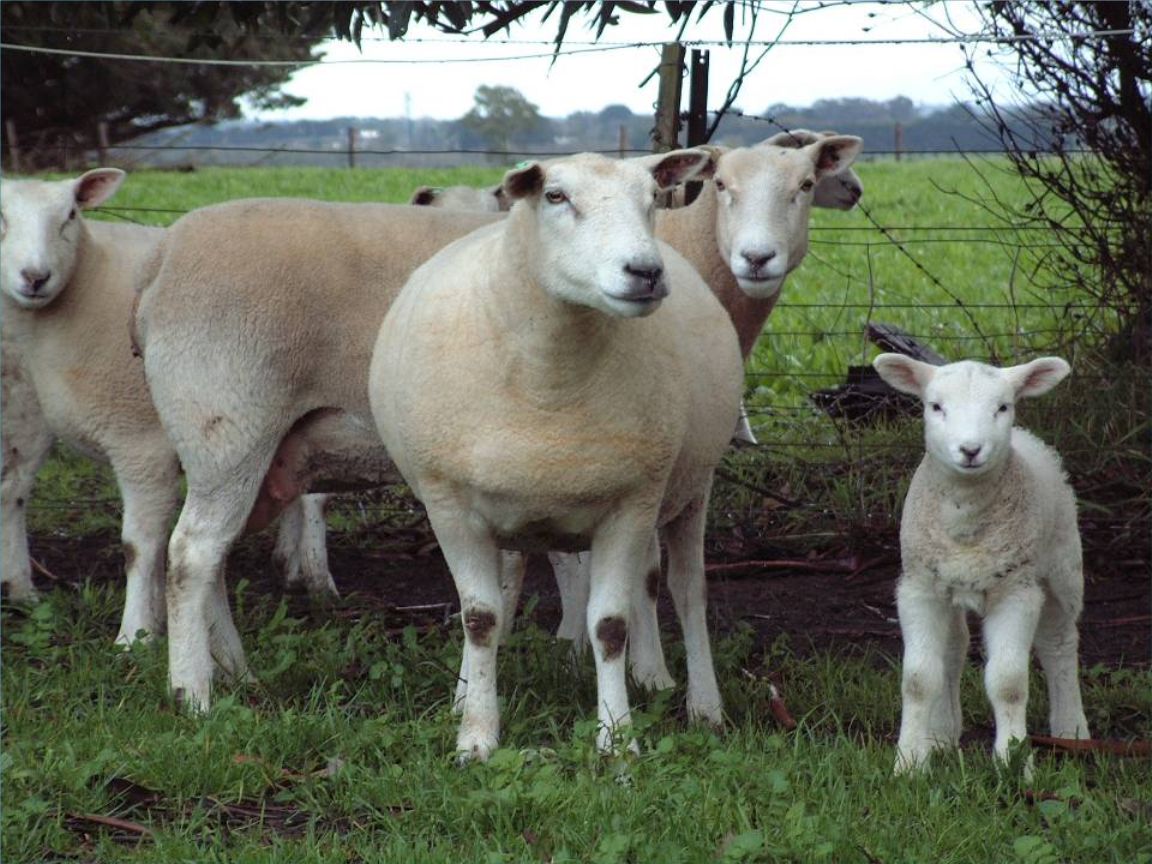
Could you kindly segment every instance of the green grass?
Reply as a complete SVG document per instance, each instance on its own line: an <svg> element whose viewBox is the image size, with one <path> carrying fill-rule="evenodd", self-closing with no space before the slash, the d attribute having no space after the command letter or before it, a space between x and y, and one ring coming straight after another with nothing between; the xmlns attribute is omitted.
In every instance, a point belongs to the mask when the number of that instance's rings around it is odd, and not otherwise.
<svg viewBox="0 0 1152 864"><path fill-rule="evenodd" d="M792 651L785 640L761 650L740 630L718 644L717 661L731 720L724 734L684 725L679 695L638 698L639 757L605 758L594 753L594 692L590 662L573 673L561 648L530 624L517 633L501 660L504 745L486 766L455 767L451 757L456 723L448 702L458 657L458 628L386 631L379 618L296 618L270 598L243 594L237 618L260 681L243 688L222 687L213 710L203 719L177 714L164 698L165 658L162 642L115 655L107 641L118 613L119 592L85 586L77 595L58 591L27 617L8 615L4 627L3 853L5 861L308 861L869 862L1148 862L1147 823L1152 781L1145 763L1102 756L1074 760L1038 755L1033 781L995 769L983 740L938 761L930 775L904 781L890 776L899 697L892 661L868 652L836 657ZM1132 670L1087 670L1085 686L1090 723L1101 737L1145 735L1152 712L1152 679ZM991 723L974 666L963 681L967 727L984 729ZM784 732L769 718L769 672L801 722L796 732ZM90 819L111 815L149 829L148 837ZM1044 705L1036 683L1029 724L1041 730ZM683 678L682 658L673 650L674 671Z"/></svg>

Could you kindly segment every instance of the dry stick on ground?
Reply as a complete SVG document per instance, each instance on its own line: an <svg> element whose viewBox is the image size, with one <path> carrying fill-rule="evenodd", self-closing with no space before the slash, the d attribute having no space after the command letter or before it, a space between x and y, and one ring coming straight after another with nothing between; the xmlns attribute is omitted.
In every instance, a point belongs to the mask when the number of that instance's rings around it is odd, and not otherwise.
<svg viewBox="0 0 1152 864"><path fill-rule="evenodd" d="M1149 758L1152 754L1152 742L1145 740L1125 741L1101 739L1067 739L1036 735L1031 735L1030 740L1034 746L1050 748L1053 753L1066 754L1105 753L1119 757Z"/></svg>

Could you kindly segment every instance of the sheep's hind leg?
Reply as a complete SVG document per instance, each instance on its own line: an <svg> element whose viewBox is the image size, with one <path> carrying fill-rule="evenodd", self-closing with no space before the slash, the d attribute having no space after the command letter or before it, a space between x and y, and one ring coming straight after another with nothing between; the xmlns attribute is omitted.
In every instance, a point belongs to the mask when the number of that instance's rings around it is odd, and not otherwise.
<svg viewBox="0 0 1152 864"><path fill-rule="evenodd" d="M339 593L329 570L326 543L325 509L330 496L321 494L299 496L286 506L277 523L277 537L273 556L282 573L285 589L292 591L303 589L314 601L323 602L338 599Z"/></svg>
<svg viewBox="0 0 1152 864"><path fill-rule="evenodd" d="M704 555L704 538L708 496L706 492L662 531L668 550L668 585L682 627L686 653L688 685L687 707L690 719L705 721L715 726L723 725L722 702L716 677L707 624L707 592Z"/></svg>
<svg viewBox="0 0 1152 864"><path fill-rule="evenodd" d="M113 458L113 467L116 473L124 505L122 528L122 542L125 556L126 582L124 609L116 644L131 645L142 633L146 637L164 632L166 610L166 589L165 554L171 520L179 505L180 483L180 467L174 455L154 465L144 466L147 470L131 472L123 466L123 460Z"/></svg>
<svg viewBox="0 0 1152 864"><path fill-rule="evenodd" d="M256 479L242 478L212 494L190 490L169 544L168 619L169 641L169 686L177 701L196 711L209 708L214 663L233 676L246 676L247 669L243 651L228 605L225 580L225 560L233 542L243 529L257 492L260 474Z"/></svg>
<svg viewBox="0 0 1152 864"><path fill-rule="evenodd" d="M1049 696L1049 721L1051 733L1055 738L1088 739L1090 735L1083 707L1079 679L1077 613L1066 608L1055 598L1049 595L1042 610L1035 637L1035 649L1045 675Z"/></svg>
<svg viewBox="0 0 1152 864"><path fill-rule="evenodd" d="M582 657L588 646L586 618L590 586L590 554L586 552L569 553L549 552L548 556L560 594L562 616L556 635L558 639L570 641L573 659Z"/></svg>

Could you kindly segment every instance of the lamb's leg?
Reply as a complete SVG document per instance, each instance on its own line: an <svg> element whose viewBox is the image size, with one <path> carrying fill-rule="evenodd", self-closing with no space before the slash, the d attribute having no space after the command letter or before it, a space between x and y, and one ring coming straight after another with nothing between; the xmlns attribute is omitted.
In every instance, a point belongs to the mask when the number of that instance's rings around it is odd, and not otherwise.
<svg viewBox="0 0 1152 864"><path fill-rule="evenodd" d="M124 609L116 644L129 645L143 633L145 637L163 632L165 623L166 548L171 521L179 505L180 487L180 466L174 455L161 456L144 466L136 458L128 465L126 459L113 455L113 468L116 474L123 502L122 542L125 556L126 584ZM160 445L167 451L167 442Z"/></svg>
<svg viewBox="0 0 1152 864"><path fill-rule="evenodd" d="M1048 596L1041 613L1035 637L1035 649L1046 678L1049 697L1049 718L1051 734L1058 738L1087 739L1090 735L1083 708L1078 669L1078 632L1076 623L1079 610L1068 609L1052 596Z"/></svg>
<svg viewBox="0 0 1152 864"><path fill-rule="evenodd" d="M629 625L629 660L633 677L639 684L651 690L670 689L676 684L667 668L662 648L657 611L657 602L660 578L660 552L659 537L654 534L651 542L643 580L635 583Z"/></svg>
<svg viewBox="0 0 1152 864"><path fill-rule="evenodd" d="M668 554L667 581L683 632L686 653L688 686L687 705L690 718L719 726L723 724L722 703L715 672L707 625L707 588L705 575L704 540L708 496L706 492L662 531Z"/></svg>
<svg viewBox="0 0 1152 864"><path fill-rule="evenodd" d="M626 682L626 655L629 615L635 582L642 580L654 528L630 525L627 516L618 516L601 529L593 539L591 554L591 580L587 619L587 625L596 665L599 727L596 744L603 753L616 750L616 734L631 722ZM633 740L628 746L633 750L637 746Z"/></svg>
<svg viewBox="0 0 1152 864"><path fill-rule="evenodd" d="M9 599L16 603L32 603L39 599L32 581L26 522L26 507L38 472L47 456L53 442L31 382L26 376L16 355L7 349L0 360L2 387L0 410L0 443L3 447L0 464L0 581L7 585Z"/></svg>
<svg viewBox="0 0 1152 864"><path fill-rule="evenodd" d="M586 552L580 553L549 552L548 556L560 594L562 615L556 634L557 638L571 641L573 657L582 657L588 645L586 620L590 586L590 554Z"/></svg>
<svg viewBox="0 0 1152 864"><path fill-rule="evenodd" d="M932 724L934 728L948 729L950 734L949 743L954 747L958 747L962 730L962 712L960 696L961 677L966 662L970 639L965 610L959 608L952 608L949 624L945 637L946 641L944 657L945 661L946 689L949 698L940 704L941 709L948 713Z"/></svg>
<svg viewBox="0 0 1152 864"><path fill-rule="evenodd" d="M238 477L228 486L209 492L190 489L169 543L169 576L167 596L169 641L169 687L178 701L194 710L206 710L210 704L210 694L215 662L226 672L238 677L248 674L243 651L228 605L225 580L225 561L232 544L243 529L259 488L260 478Z"/></svg>
<svg viewBox="0 0 1152 864"><path fill-rule="evenodd" d="M1026 740L1026 710L1028 694L1030 653L1044 600L1041 589L1034 585L1024 586L1004 597L987 612L984 621L984 637L986 650L985 687L995 716L996 730L993 754L1002 762L1007 762L1011 743Z"/></svg>
<svg viewBox="0 0 1152 864"><path fill-rule="evenodd" d="M325 509L330 496L321 494L302 495L288 504L279 518L276 543L273 555L282 572L285 588L289 590L305 589L313 600L322 602L339 598L339 592L329 571L326 543Z"/></svg>
<svg viewBox="0 0 1152 864"><path fill-rule="evenodd" d="M462 673L468 676L460 709L461 720L457 738L458 759L462 762L474 760L486 761L499 742L499 710L496 685L496 660L503 608L500 586L500 551L491 538L467 518L462 518L450 499L441 505L434 494L425 492L425 502L429 519L458 591L464 635Z"/></svg>
<svg viewBox="0 0 1152 864"><path fill-rule="evenodd" d="M905 580L901 580L897 589L897 610L904 646L902 676L902 708L895 769L897 774L915 770L924 765L932 751L956 743L955 728L958 724L958 696L949 690L953 676L959 681L954 644L958 635L956 612L949 603Z"/></svg>

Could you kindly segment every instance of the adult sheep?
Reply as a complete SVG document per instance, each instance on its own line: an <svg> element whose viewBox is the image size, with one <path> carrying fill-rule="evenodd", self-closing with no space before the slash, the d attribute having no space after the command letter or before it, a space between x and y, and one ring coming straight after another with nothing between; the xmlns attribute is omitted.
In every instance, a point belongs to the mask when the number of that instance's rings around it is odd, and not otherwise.
<svg viewBox="0 0 1152 864"><path fill-rule="evenodd" d="M690 177L711 161L705 152L688 150L623 162L588 153L518 168L506 174L505 191L516 203L506 221L471 234L441 251L413 274L383 321L368 377L372 410L388 452L425 507L460 594L468 678L457 747L464 758L485 759L497 745L499 729L495 662L503 609L500 581L501 549L590 548L591 586L587 623L597 665L599 748L611 749L615 732L630 721L624 659L631 597L651 567L655 530L660 526L669 551L669 580L672 585L703 584L705 518L712 473L732 434L743 377L734 329L720 304L688 262L652 237L656 192Z"/></svg>
<svg viewBox="0 0 1152 864"><path fill-rule="evenodd" d="M129 326L139 275L164 235L163 228L85 221L81 212L106 202L122 184L125 172L112 168L92 170L74 179L53 182L0 179L3 226L0 238L0 290L3 306L3 404L0 408L0 435L3 439L2 523L3 577L13 600L36 600L26 536L25 509L37 473L56 439L111 463L124 505L122 531L127 573L126 597L117 643L131 642L140 632L157 633L164 625L164 554L168 529L179 502L180 466L152 405L142 368L131 352ZM280 545L286 550L293 545L283 538Z"/></svg>
<svg viewBox="0 0 1152 864"><path fill-rule="evenodd" d="M494 187L480 188L461 185L445 187L433 187L424 185L418 187L411 195L408 203L412 205L438 207L454 210L470 210L486 212L504 212L510 209L511 203L507 198L501 184Z"/></svg>
<svg viewBox="0 0 1152 864"><path fill-rule="evenodd" d="M1024 741L1030 651L1034 646L1048 681L1051 734L1064 738L1089 738L1078 681L1077 622L1082 607L1083 577L1075 498L1056 452L1027 430L1013 426L1016 400L1046 393L1069 373L1068 363L1052 356L1004 369L966 360L937 367L897 354L880 354L872 364L892 387L923 399L926 453L912 480L904 504L900 531L902 571L897 590L897 608L904 644L902 683L903 702L896 771L917 770L937 748L958 746L961 729L959 682L968 646L967 611L983 617L986 654L985 687L997 721L994 754L1007 761L1012 743Z"/></svg>
<svg viewBox="0 0 1152 864"><path fill-rule="evenodd" d="M189 492L169 546L170 687L198 708L208 706L215 659L235 673L246 667L224 593L223 568L228 550L252 514L265 519L300 492L334 481L345 488L385 483L396 476L373 426L367 397L367 370L376 334L395 293L415 268L446 244L503 216L400 205L354 205L279 199L238 201L194 211L170 226L150 284L142 294L136 321L153 399L185 467ZM736 275L761 297L739 302L748 351L771 309L784 276L800 262L807 247L807 216L812 189L823 174L836 172L860 150L859 138L824 141L800 150L767 146L755 154L728 153L722 157L737 186L736 194L707 191L690 208L657 214L657 233L679 249L716 290L732 298L743 291ZM701 602L690 596L684 600L698 626L699 667L711 669ZM762 172L767 189L742 189L745 175ZM653 668L642 680L671 685L666 669Z"/></svg>

